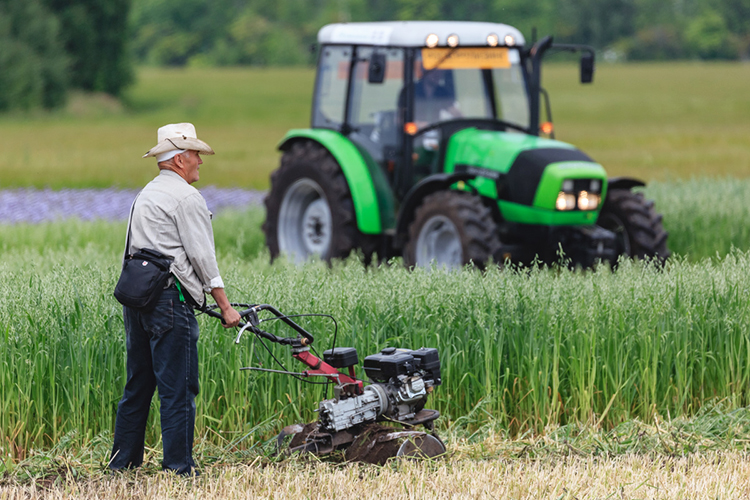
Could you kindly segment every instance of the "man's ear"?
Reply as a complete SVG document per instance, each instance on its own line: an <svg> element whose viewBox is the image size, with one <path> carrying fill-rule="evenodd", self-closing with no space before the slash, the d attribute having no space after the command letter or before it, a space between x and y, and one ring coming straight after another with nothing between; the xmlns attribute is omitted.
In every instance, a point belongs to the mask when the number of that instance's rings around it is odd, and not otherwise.
<svg viewBox="0 0 750 500"><path fill-rule="evenodd" d="M173 158L174 165L180 168L183 168L183 165L184 161L182 155L183 154L177 153Z"/></svg>

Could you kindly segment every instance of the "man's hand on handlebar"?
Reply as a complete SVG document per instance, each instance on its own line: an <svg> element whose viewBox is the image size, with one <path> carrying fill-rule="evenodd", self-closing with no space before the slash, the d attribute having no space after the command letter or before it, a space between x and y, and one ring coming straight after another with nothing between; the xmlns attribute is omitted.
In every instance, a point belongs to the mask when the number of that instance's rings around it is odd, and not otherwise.
<svg viewBox="0 0 750 500"><path fill-rule="evenodd" d="M225 328L232 328L237 326L241 320L239 313L230 305L223 288L213 288L210 292L216 303L220 308L223 319L222 323Z"/></svg>
<svg viewBox="0 0 750 500"><path fill-rule="evenodd" d="M222 325L226 328L230 328L238 326L241 320L239 313L231 306L226 309L221 309L223 320Z"/></svg>

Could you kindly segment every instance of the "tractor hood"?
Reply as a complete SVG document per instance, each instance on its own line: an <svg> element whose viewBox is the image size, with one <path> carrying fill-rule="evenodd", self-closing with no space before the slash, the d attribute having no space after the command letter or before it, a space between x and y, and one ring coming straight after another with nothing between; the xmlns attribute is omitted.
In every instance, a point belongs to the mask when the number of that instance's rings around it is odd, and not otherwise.
<svg viewBox="0 0 750 500"><path fill-rule="evenodd" d="M484 195L517 204L553 210L555 199L564 179L600 179L606 186L606 171L582 151L567 143L523 134L467 128L450 136L446 151L445 172L474 172L478 177L474 183L476 188Z"/></svg>

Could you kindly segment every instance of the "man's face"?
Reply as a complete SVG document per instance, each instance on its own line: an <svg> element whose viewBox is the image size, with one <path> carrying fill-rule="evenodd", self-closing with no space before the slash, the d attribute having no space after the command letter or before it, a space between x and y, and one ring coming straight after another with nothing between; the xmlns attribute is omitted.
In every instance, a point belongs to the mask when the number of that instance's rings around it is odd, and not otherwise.
<svg viewBox="0 0 750 500"><path fill-rule="evenodd" d="M425 82L435 86L439 85L441 76L440 70L434 70L426 72L424 76Z"/></svg>
<svg viewBox="0 0 750 500"><path fill-rule="evenodd" d="M182 165L177 165L181 167L183 178L190 184L191 184L199 180L199 166L203 163L198 151L190 150L183 153L179 154Z"/></svg>

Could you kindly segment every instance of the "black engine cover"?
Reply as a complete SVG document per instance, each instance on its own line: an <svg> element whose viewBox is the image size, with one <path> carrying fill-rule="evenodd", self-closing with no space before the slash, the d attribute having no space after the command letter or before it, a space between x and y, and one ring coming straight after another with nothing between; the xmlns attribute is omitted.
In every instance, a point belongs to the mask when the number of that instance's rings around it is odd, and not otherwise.
<svg viewBox="0 0 750 500"><path fill-rule="evenodd" d="M422 348L415 350L385 348L378 354L367 356L364 361L364 368L367 375L373 382L387 382L394 377L401 375L409 376L419 371L425 372L425 378L430 379L437 385L441 384L440 377L440 363L437 348Z"/></svg>
<svg viewBox="0 0 750 500"><path fill-rule="evenodd" d="M323 355L324 361L335 368L344 368L358 364L358 356L356 348L352 347L341 347L324 351Z"/></svg>
<svg viewBox="0 0 750 500"><path fill-rule="evenodd" d="M417 362L417 368L427 373L426 379L432 379L435 385L441 385L441 367L437 348L427 348L423 347L419 349L411 351L411 354Z"/></svg>
<svg viewBox="0 0 750 500"><path fill-rule="evenodd" d="M409 375L414 373L416 363L414 358L409 352L395 352L391 354L385 354L381 352L380 354L371 355L366 357L364 361L364 368L367 375L373 382L387 382L392 378L401 375Z"/></svg>

